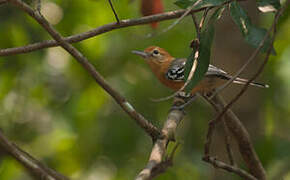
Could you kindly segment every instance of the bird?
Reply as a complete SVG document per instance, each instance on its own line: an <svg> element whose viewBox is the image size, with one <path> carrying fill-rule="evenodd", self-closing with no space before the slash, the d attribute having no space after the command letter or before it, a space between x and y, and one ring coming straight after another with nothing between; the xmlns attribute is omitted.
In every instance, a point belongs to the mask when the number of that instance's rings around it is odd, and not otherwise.
<svg viewBox="0 0 290 180"><path fill-rule="evenodd" d="M187 59L185 58L176 58L172 56L164 49L157 46L151 46L142 51L137 51L135 50L131 53L141 56L149 66L154 74L160 82L169 88L176 91L180 90L183 86L185 82L185 66ZM224 84L233 77L223 70L210 64L206 73L202 80L190 91L190 94L193 95L197 93L205 94L210 93L217 88ZM238 77L232 82L238 84L246 84L249 80ZM251 82L250 85L263 88L268 88L270 85L255 82Z"/></svg>

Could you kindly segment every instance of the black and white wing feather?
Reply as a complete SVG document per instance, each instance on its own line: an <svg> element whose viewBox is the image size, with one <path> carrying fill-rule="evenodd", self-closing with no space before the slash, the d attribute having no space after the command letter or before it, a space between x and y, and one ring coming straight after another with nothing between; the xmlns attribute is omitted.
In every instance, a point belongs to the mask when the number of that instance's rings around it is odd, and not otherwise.
<svg viewBox="0 0 290 180"><path fill-rule="evenodd" d="M175 59L170 65L168 70L166 74L166 78L170 80L179 82L185 80L184 73L186 61L188 59ZM205 75L205 77L210 78L216 78L225 80L229 80L233 77L221 69L216 67L212 65L209 65L208 70ZM239 84L244 84L249 81L247 79L237 78L232 82ZM249 84L254 86L266 88L270 87L268 85L254 82L253 82Z"/></svg>
<svg viewBox="0 0 290 180"><path fill-rule="evenodd" d="M175 59L170 65L166 74L166 78L170 80L177 81L184 81L184 72L186 61L188 59ZM205 75L207 77L215 77L223 79L229 79L228 74L224 71L212 65L209 65L208 70Z"/></svg>
<svg viewBox="0 0 290 180"><path fill-rule="evenodd" d="M187 59L175 59L170 65L167 72L165 76L166 76L167 79L175 81L184 81L184 72L185 64Z"/></svg>

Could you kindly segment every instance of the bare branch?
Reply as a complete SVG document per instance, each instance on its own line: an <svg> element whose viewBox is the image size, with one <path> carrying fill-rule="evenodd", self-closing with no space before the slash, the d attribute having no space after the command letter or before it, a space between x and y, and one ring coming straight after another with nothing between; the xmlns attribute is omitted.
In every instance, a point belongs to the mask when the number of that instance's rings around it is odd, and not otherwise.
<svg viewBox="0 0 290 180"><path fill-rule="evenodd" d="M224 118L223 119L223 126L225 133L225 140L226 148L229 160L231 165L235 166L234 158L232 150L230 144L230 133L228 127ZM207 102L211 104L214 109L218 112L219 112L219 106L212 100L205 95L202 95L202 96ZM205 148L209 148L208 146L210 145L206 144L205 143ZM204 156L209 156L209 150L207 150L208 154ZM206 143L210 142L207 139Z"/></svg>
<svg viewBox="0 0 290 180"><path fill-rule="evenodd" d="M230 142L230 133L224 118L223 119L223 124L225 135L225 139L226 149L228 156L230 164L230 165L235 166L235 163L233 153Z"/></svg>
<svg viewBox="0 0 290 180"><path fill-rule="evenodd" d="M115 18L118 24L119 22L120 24L120 21L116 12L111 1L112 0L108 0L111 8L114 14Z"/></svg>
<svg viewBox="0 0 290 180"><path fill-rule="evenodd" d="M74 35L67 37L64 38L65 41L69 43L74 43L79 42L92 37L117 29L133 26L148 24L153 22L160 21L168 20L177 18L184 14L185 10L175 10L177 11L172 11L168 12L144 17L136 19L131 19L121 20L120 23L110 23L96 28L86 32ZM0 50L0 56L16 55L17 54L26 53L34 51L45 48L58 46L60 45L57 41L53 40L47 40L45 41L39 42L31 44L24 46L11 48L3 49ZM202 11L206 8L200 8L198 9L190 11L193 13Z"/></svg>
<svg viewBox="0 0 290 180"><path fill-rule="evenodd" d="M110 23L96 28L86 32L70 36L63 38L66 42L70 43L74 43L79 42L92 37L117 29L119 29L127 27L140 25L149 24L153 22L169 20L178 18L183 15L186 11L187 10L174 10L176 11L172 11L144 17L135 19L130 19L122 20L121 19L119 23ZM45 41L39 42L31 44L24 46L9 48L0 50L0 56L6 56L19 54L26 53L46 48L58 46L60 45L57 41L53 40L47 40ZM205 7L197 9L191 10L190 13L196 13L204 10L207 8L213 8L217 6L211 6L209 7ZM227 4L231 2L232 1L228 1L223 4ZM242 1L244 0L239 0Z"/></svg>
<svg viewBox="0 0 290 180"><path fill-rule="evenodd" d="M170 111L166 121L164 124L162 131L162 138L157 139L153 147L150 155L149 160L146 166L139 174L136 178L136 180L149 180L161 173L164 172L164 166L163 168L164 162L162 160L165 155L168 143L175 140L175 133L178 125L183 118L184 116L184 111L174 109ZM175 97L173 105L179 105L184 103L184 102L176 98ZM161 165L162 169L157 171L159 173L156 173L156 168L160 168ZM172 165L173 164L168 164L167 163L166 168ZM172 158L175 151L173 151Z"/></svg>
<svg viewBox="0 0 290 180"><path fill-rule="evenodd" d="M260 180L265 180L266 178L266 174L261 162L260 161L256 153L250 138L250 136L246 129L242 123L233 112L229 109L228 109L225 115L225 122L227 126L231 132L237 143L241 154L243 159L245 162L251 174L258 178ZM216 107L220 113L224 108L226 104L220 95L216 95L212 100L216 105Z"/></svg>
<svg viewBox="0 0 290 180"><path fill-rule="evenodd" d="M85 69L89 72L99 85L110 95L114 98L114 99L131 118L135 120L135 121L146 133L152 137L152 139L156 139L160 134L159 130L155 126L145 119L142 115L138 113L130 103L117 91L111 87L101 75L97 72L95 68L88 60L84 55L71 45L63 39L63 38L45 19L38 11L35 11L29 6L21 0L8 0L10 2L24 11L37 21L60 45L76 59L83 67Z"/></svg>
<svg viewBox="0 0 290 180"><path fill-rule="evenodd" d="M241 169L234 166L229 165L221 161L220 161L213 157L206 157L208 158L203 158L204 161L209 163L213 165L216 168L218 168L226 170L226 171L234 173L238 175L247 180L259 180L253 176L245 171Z"/></svg>
<svg viewBox="0 0 290 180"><path fill-rule="evenodd" d="M44 180L68 180L70 179L61 174L47 167L29 154L21 149L16 145L8 140L3 134L0 130L0 144L1 148L5 150L7 153L13 157L19 162L34 176L39 178L40 177Z"/></svg>

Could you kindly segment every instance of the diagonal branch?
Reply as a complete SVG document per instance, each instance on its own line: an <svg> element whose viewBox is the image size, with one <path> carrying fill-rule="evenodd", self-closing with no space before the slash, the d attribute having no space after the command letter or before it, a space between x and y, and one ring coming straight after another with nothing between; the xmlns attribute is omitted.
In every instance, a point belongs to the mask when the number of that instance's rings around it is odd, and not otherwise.
<svg viewBox="0 0 290 180"><path fill-rule="evenodd" d="M142 115L138 113L130 103L117 91L111 87L103 77L98 72L95 68L88 60L84 55L71 45L63 39L63 38L45 19L38 11L35 11L29 6L21 0L8 0L10 2L24 11L37 21L60 45L76 59L91 75L100 86L110 95L114 98L114 99L129 116L149 135L155 140L160 134L159 130L155 126L145 119Z"/></svg>
<svg viewBox="0 0 290 180"><path fill-rule="evenodd" d="M138 175L135 180L150 180L157 175L165 171L162 171L156 174L156 169L160 169L160 166L163 167L164 163L163 159L165 155L168 143L175 140L175 133L178 125L183 118L184 116L184 112L180 110L174 109L172 109L169 113L166 122L165 122L162 130L162 134L163 136L156 141L153 147L150 155L149 160L146 166ZM182 103L179 99L175 98L174 101L174 106L179 105L184 103L182 100ZM173 164L169 164L166 168L172 165ZM164 168L161 169L164 170ZM174 155L174 150L173 153Z"/></svg>
<svg viewBox="0 0 290 180"><path fill-rule="evenodd" d="M21 149L16 145L8 140L0 130L0 143L1 149L4 149L7 153L13 157L25 167L33 176L38 177L42 177L43 180L68 180L70 179L57 172L47 167L29 154Z"/></svg>
<svg viewBox="0 0 290 180"><path fill-rule="evenodd" d="M182 16L186 11L187 10L174 10L176 11L172 11L168 12L144 17L135 19L130 19L122 20L118 23L110 23L96 28L86 32L70 36L63 38L63 40L69 43L74 43L79 42L92 37L117 29L133 26L148 24L153 22L169 20L178 18ZM17 47L4 49L0 49L0 56L6 56L19 54L26 53L46 48L58 46L61 44L55 40L47 40L45 41L39 42L31 44L24 46ZM208 7L205 7L191 10L190 13L196 13L204 10L208 8L210 9L215 7L217 6L212 6ZM227 4L231 2L232 1L228 1L223 4Z"/></svg>
<svg viewBox="0 0 290 180"><path fill-rule="evenodd" d="M251 174L258 178L260 180L265 180L266 178L266 174L261 162L255 151L248 132L242 123L234 113L229 109L228 110L225 115L224 119L226 124L237 143L239 148L240 154L241 154L243 159ZM220 112L223 110L226 104L223 99L220 95L216 95L212 100L216 105L217 110Z"/></svg>

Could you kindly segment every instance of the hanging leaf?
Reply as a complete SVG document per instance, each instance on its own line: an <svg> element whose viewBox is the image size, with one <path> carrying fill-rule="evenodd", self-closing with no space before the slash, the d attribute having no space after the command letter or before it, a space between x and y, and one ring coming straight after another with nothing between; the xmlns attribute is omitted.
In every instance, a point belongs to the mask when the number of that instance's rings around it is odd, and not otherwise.
<svg viewBox="0 0 290 180"><path fill-rule="evenodd" d="M239 28L241 32L244 37L245 41L252 46L256 48L258 47L265 37L267 31L266 29L257 27L252 24L250 19L246 13L243 9L237 2L234 2L230 4L230 13L232 18L235 23ZM263 47L262 46L261 52L266 52L267 50L270 46L270 35L266 40ZM272 53L272 54L276 54L275 50L273 48Z"/></svg>
<svg viewBox="0 0 290 180"><path fill-rule="evenodd" d="M197 60L197 66L195 70L194 75L191 80L185 88L186 92L190 92L194 87L196 85L202 80L208 69L210 61L212 43L213 41L215 29L214 31L214 25L215 21L221 17L221 13L223 12L224 8L218 8L212 15L208 22L208 24L207 28L202 31L200 35L200 42L198 51L199 51L198 57ZM187 80L195 60L195 51L192 51L186 63L185 68L185 79Z"/></svg>
<svg viewBox="0 0 290 180"><path fill-rule="evenodd" d="M261 12L265 13L270 12L275 12L282 7L281 6L281 5L279 0L258 0L257 2L258 8Z"/></svg>

